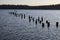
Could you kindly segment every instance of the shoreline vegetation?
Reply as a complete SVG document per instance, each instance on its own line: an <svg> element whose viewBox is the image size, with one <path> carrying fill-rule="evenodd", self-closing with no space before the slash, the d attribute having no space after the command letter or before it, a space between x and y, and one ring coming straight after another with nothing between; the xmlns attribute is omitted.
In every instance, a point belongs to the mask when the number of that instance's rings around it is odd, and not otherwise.
<svg viewBox="0 0 60 40"><path fill-rule="evenodd" d="M34 6L22 5L0 5L0 9L37 9L48 10L60 10L60 4L55 4L57 5L46 5L38 6Z"/></svg>

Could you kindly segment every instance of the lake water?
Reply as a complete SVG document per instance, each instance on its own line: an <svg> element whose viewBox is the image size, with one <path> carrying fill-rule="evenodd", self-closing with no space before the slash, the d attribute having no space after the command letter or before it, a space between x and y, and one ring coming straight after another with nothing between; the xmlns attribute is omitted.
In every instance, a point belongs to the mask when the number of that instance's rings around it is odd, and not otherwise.
<svg viewBox="0 0 60 40"><path fill-rule="evenodd" d="M0 40L60 40L60 10L19 10L15 9L17 10L17 14L23 13L21 14L26 14L26 18L24 19L19 18L21 17L17 17L13 15L9 14L9 12L13 12L15 10L4 10L0 9ZM45 25L43 29L42 26L39 22L36 26L36 24L32 22L29 23L28 18L29 15L34 17L36 20L38 16L41 17L43 17L44 21L42 21L46 24ZM50 23L50 25L49 30L46 23L46 22L47 19ZM56 26L56 22L59 22L59 26L57 29Z"/></svg>

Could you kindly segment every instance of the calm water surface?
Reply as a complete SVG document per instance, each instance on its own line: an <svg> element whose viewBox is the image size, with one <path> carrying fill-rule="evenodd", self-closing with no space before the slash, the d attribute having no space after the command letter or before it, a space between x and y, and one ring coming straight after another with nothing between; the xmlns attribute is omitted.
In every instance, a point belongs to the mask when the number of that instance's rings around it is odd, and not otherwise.
<svg viewBox="0 0 60 40"><path fill-rule="evenodd" d="M19 18L21 17L15 17L14 15L10 15L9 12L13 12L15 10L4 10L0 9L0 40L60 40L60 24L59 25L58 29L57 27L56 29L56 24L55 26L56 22L59 22L60 23L60 10L17 10L17 14L23 13L21 14L26 14L26 18L24 19ZM44 21L43 21L45 24L44 28L42 28L41 24L38 23L36 26L35 23L31 22L32 23L29 23L28 18L29 15L35 17L35 20L39 15L39 17L43 17ZM50 23L51 24L49 29L48 29L46 24L46 20L48 20Z"/></svg>

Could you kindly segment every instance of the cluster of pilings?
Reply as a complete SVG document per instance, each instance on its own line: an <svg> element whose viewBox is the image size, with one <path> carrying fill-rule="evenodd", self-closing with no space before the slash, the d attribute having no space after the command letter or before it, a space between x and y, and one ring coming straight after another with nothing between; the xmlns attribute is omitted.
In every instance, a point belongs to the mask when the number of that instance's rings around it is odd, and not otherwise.
<svg viewBox="0 0 60 40"><path fill-rule="evenodd" d="M24 20L26 16L24 15L26 14L19 13L21 14L17 14L17 12L10 12L8 13L17 17L20 17L22 20L24 17Z"/></svg>
<svg viewBox="0 0 60 40"><path fill-rule="evenodd" d="M45 23L42 21L44 21L43 17L40 18L39 16L36 20L35 17L29 15L28 17L29 21L29 23L32 22L36 24L37 26L37 23L42 24L43 29L45 27ZM9 12L9 14L11 14L17 17L21 17L21 19L25 19L26 18L26 14L21 14L23 13L18 14L15 12ZM47 26L49 29L50 25L50 23L47 19L46 21ZM56 26L58 29L59 23L59 22L56 22Z"/></svg>

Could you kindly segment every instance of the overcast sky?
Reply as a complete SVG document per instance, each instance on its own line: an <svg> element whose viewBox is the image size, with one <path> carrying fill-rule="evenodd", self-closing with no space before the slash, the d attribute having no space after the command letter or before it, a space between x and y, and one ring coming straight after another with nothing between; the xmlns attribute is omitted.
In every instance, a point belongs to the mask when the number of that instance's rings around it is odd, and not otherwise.
<svg viewBox="0 0 60 40"><path fill-rule="evenodd" d="M0 5L3 4L14 4L18 5L16 4L21 5L32 5L30 6L39 5L47 5L56 4L60 4L60 0L0 0Z"/></svg>

